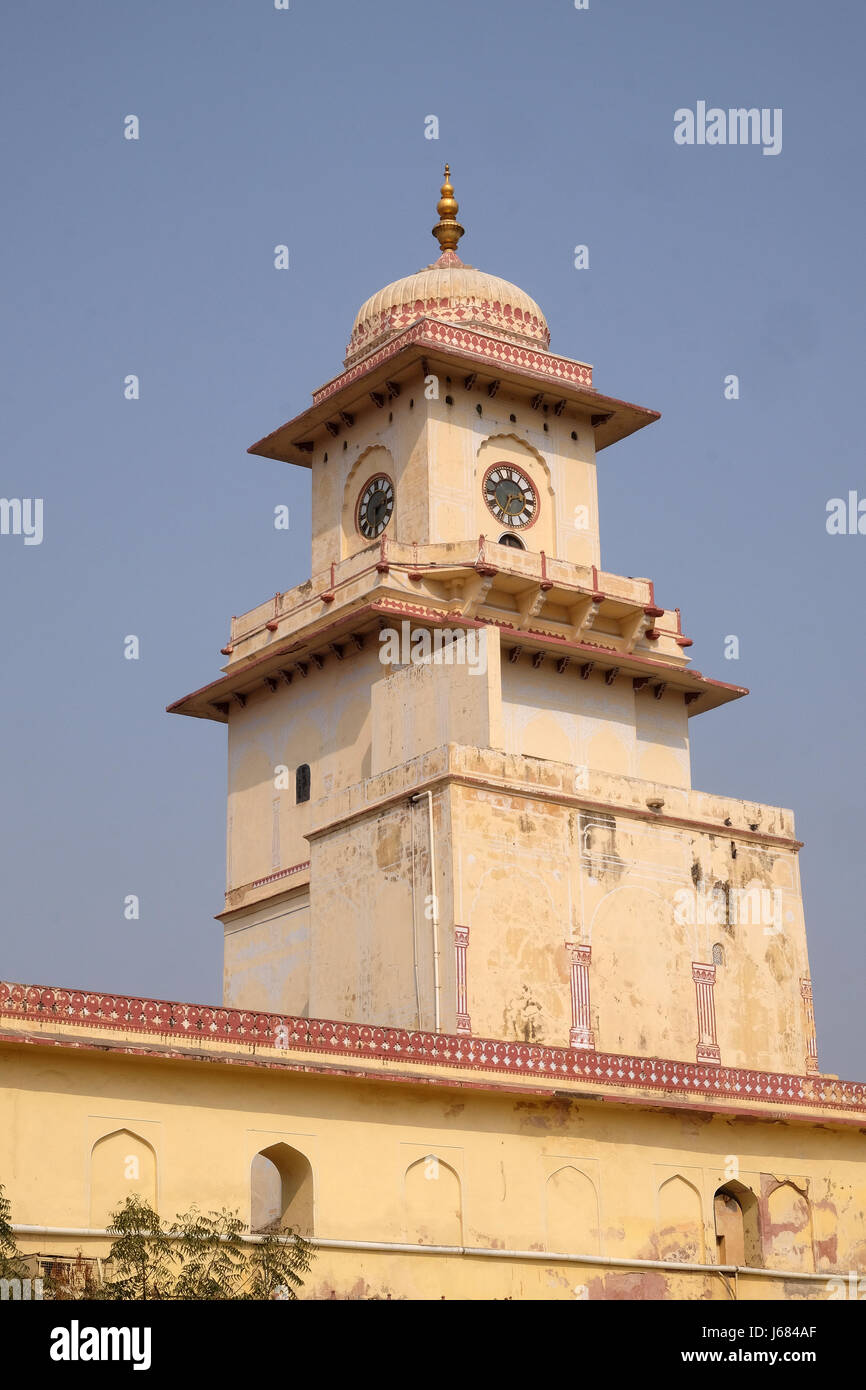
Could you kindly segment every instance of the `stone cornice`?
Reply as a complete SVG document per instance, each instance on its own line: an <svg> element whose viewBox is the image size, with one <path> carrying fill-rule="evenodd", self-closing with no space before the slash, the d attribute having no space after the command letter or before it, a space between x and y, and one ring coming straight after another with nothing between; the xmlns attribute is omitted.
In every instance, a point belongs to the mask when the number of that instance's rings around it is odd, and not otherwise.
<svg viewBox="0 0 866 1390"><path fill-rule="evenodd" d="M486 368L487 375L508 382L516 389L545 390L591 418L597 452L661 417L657 411L599 393L592 385L592 369L588 364L511 342L431 318L423 318L315 391L312 405L249 447L249 453L311 467L312 437L324 429L325 422L341 410L349 410L387 380L399 378L405 370L428 357L454 364Z"/></svg>
<svg viewBox="0 0 866 1390"><path fill-rule="evenodd" d="M729 840L796 852L804 845L794 837L707 820L696 816L678 815L611 799L592 798L581 792L569 792L541 781L520 781L508 776L467 770L460 757L461 745L443 745L404 767L420 767L420 776L408 775L404 782L380 796L366 797L367 787L377 779L371 777L364 786L365 794L363 799L315 825L305 836L311 843L350 823L379 813L391 805L405 801L407 796L446 785L462 786L500 795L504 793L520 798L564 805L589 814L598 813L655 824L672 829L691 830ZM504 764L509 756L496 750L486 750L487 756L498 759ZM438 756L439 766L431 769L421 766L434 754ZM350 788L334 794L331 800L334 807ZM315 807L327 809L324 798Z"/></svg>

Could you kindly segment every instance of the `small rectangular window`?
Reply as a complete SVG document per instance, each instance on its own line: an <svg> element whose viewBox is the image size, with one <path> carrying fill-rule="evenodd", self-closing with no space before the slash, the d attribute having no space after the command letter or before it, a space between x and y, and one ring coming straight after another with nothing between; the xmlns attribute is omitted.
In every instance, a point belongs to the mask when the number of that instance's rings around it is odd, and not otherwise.
<svg viewBox="0 0 866 1390"><path fill-rule="evenodd" d="M310 766L307 764L301 764L296 771L296 803L308 802L310 798Z"/></svg>

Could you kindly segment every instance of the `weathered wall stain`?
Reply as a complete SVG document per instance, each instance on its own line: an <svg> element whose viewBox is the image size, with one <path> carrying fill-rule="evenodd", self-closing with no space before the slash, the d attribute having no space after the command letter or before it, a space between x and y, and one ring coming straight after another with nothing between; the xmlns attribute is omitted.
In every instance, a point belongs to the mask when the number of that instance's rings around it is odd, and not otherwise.
<svg viewBox="0 0 866 1390"><path fill-rule="evenodd" d="M645 1271L630 1273L619 1273L613 1272L591 1277L588 1281L589 1300L622 1301L661 1301L667 1297L668 1289L667 1281L663 1273L655 1271Z"/></svg>

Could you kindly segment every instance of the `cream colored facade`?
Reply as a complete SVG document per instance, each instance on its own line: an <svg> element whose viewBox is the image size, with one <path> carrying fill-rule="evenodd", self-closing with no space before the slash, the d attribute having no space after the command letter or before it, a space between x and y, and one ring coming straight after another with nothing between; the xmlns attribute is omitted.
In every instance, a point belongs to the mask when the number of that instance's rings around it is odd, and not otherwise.
<svg viewBox="0 0 866 1390"><path fill-rule="evenodd" d="M0 1162L22 1226L52 1228L30 1242L83 1242L98 1252L124 1145L167 1216L193 1201L249 1208L253 1158L266 1153L281 1174L269 1200L322 1241L312 1296L589 1298L827 1296L827 1277L866 1265L863 1088L820 1077L793 813L692 789L689 720L747 692L694 670L678 609L658 606L652 582L602 570L596 475L599 454L658 416L595 390L589 365L550 354L544 314L524 292L458 261L456 204L446 180L437 231L444 252L434 265L375 294L358 312L343 373L314 394L312 407L251 449L312 470L312 579L233 621L222 676L170 709L227 724L229 770L224 1005L176 1042L188 1006L163 1006L161 1026L143 1025L144 1003L59 1007L52 992L0 996L0 1039L8 1045L16 1119L0 1141ZM39 1170L39 1134L49 1126L69 1160L61 1180ZM106 1036L106 1055L73 1048L74 1039Z"/></svg>
<svg viewBox="0 0 866 1390"><path fill-rule="evenodd" d="M288 1212L321 1242L306 1291L309 1297L584 1299L617 1298L803 1299L837 1297L850 1272L866 1267L863 1087L853 1109L838 1082L806 1082L813 1097L679 1098L649 1081L508 1074L478 1044L457 1057L386 1057L362 1040L342 1043L338 1061L293 1030L286 1048L258 1039L212 1040L181 1022L208 1012L175 1005L174 1024L155 1034L115 1017L136 1001L89 998L90 1023L69 1024L60 1012L38 1018L35 994L29 1003L4 1000L0 1027L9 1123L0 1128L0 1168L12 1197L21 1248L44 1254L105 1256L110 1242L98 1233L119 1197L143 1190L169 1219L195 1199L204 1207L235 1207L252 1220L253 1158L265 1150L281 1165ZM746 1207L745 1239L718 1242L725 1215L714 1195L722 1188L740 1191ZM313 1205L300 1180L299 1165L308 1165ZM130 1156L138 1158L139 1180L124 1178ZM56 993L49 1009L75 1007Z"/></svg>

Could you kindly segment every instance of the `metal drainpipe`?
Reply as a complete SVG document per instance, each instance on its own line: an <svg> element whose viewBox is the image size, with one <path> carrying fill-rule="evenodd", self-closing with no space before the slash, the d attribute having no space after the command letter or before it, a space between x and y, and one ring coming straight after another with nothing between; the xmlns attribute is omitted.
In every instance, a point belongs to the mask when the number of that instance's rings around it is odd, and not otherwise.
<svg viewBox="0 0 866 1390"><path fill-rule="evenodd" d="M832 1277L845 1277L831 1270L813 1273L772 1268L750 1267L579 1254L568 1252L416 1244L316 1237L309 1237L311 1245L325 1249L337 1249L392 1253L460 1256L556 1263L569 1263L616 1268L660 1270L670 1272L690 1272L721 1275L750 1276L808 1282L825 1282ZM104 1229L40 1226L12 1224L13 1233L30 1237L43 1236L90 1237L113 1240L112 1233ZM245 1244L259 1243L265 1238L261 1235L243 1234L238 1238ZM181 1234L164 1232L170 1239L181 1239Z"/></svg>
<svg viewBox="0 0 866 1390"><path fill-rule="evenodd" d="M428 805L428 830L432 909L433 974L434 990L434 1031L438 1033L441 1029L441 998L438 899L437 891L432 791L428 790L410 798L413 804L426 797Z"/></svg>
<svg viewBox="0 0 866 1390"><path fill-rule="evenodd" d="M416 897L415 848L415 841L414 818L410 817L411 846L410 853L411 875L412 927L413 962L417 1025L418 1031L422 1029L420 994L418 938Z"/></svg>

